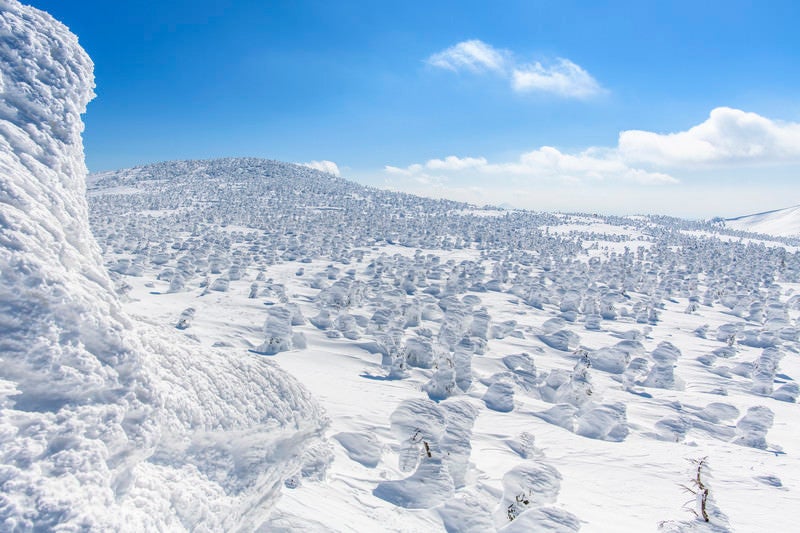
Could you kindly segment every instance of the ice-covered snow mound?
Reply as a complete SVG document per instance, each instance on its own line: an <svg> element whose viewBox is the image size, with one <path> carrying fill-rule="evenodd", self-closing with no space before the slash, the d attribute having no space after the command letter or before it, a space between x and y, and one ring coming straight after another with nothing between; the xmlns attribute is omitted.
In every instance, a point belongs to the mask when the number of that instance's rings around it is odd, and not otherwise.
<svg viewBox="0 0 800 533"><path fill-rule="evenodd" d="M413 471L412 475L404 479L385 481L378 484L374 491L375 496L403 508L418 509L434 507L450 499L456 489L462 487L468 467L471 448L470 439L474 422L478 412L471 404L458 400L448 400L437 404L431 400L405 400L392 415L392 429L400 442L399 455L401 472Z"/></svg>
<svg viewBox="0 0 800 533"><path fill-rule="evenodd" d="M93 94L93 64L68 29L44 13L11 0L0 0L0 358L0 481L0 530L63 529L77 530L252 529L266 521L283 479L301 468L307 450L317 444L325 422L316 404L298 383L277 368L251 355L202 351L185 347L175 332L140 325L123 314L88 226L81 116Z"/></svg>

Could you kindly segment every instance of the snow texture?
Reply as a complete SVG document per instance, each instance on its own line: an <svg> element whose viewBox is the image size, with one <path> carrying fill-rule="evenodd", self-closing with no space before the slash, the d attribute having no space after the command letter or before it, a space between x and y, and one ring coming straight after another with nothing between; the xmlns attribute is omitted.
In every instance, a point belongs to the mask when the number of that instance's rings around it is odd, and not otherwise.
<svg viewBox="0 0 800 533"><path fill-rule="evenodd" d="M0 461L1 465L0 528L6 531L45 530L213 530L254 529L266 521L285 477L301 466L307 447L318 441L325 423L318 406L296 381L272 365L245 353L220 353L188 347L174 329L156 328L134 321L123 312L88 224L81 116L93 95L93 65L74 35L48 15L12 0L0 0L0 328L1 332ZM137 273L129 266L118 269L128 276Z"/></svg>
<svg viewBox="0 0 800 533"><path fill-rule="evenodd" d="M382 452L380 442L372 435L353 432L342 432L333 436L344 448L351 459L367 467L373 468L377 466L380 460Z"/></svg>

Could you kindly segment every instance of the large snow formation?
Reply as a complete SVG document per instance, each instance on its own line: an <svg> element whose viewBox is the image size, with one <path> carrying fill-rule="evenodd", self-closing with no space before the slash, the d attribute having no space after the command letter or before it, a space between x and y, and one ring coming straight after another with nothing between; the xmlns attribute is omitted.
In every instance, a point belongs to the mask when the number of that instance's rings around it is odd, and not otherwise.
<svg viewBox="0 0 800 533"><path fill-rule="evenodd" d="M0 375L0 529L5 531L55 528L152 530L173 529L253 529L265 522L284 479L300 469L304 454L317 443L325 423L316 404L299 384L276 367L252 355L189 350L176 333L153 329L131 320L121 310L88 225L80 115L93 95L92 62L67 28L44 13L13 0L0 0Z"/></svg>

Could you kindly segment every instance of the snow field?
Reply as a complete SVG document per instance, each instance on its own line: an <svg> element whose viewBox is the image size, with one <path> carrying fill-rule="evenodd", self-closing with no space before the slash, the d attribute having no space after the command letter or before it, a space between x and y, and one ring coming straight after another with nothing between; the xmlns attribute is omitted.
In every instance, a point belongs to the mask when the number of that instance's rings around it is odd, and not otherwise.
<svg viewBox="0 0 800 533"><path fill-rule="evenodd" d="M305 483L286 493L276 506L289 517L311 493L349 508L358 500L360 517L351 523L336 512L336 504L320 522L335 530L356 530L352 524L384 530L478 529L492 523L503 505L503 475L520 465L551 465L562 477L555 509L563 527L570 527L567 512L579 519L584 531L606 531L611 508L615 530L637 530L644 523L654 525L665 520L684 521L691 517L683 508L686 498L679 485L691 476L690 459L710 455L716 500L732 524L742 528L758 526L760 513L749 513L747 502L770 487L763 503L778 511L793 500L785 487L793 477L779 474L788 464L786 447L797 441L788 423L767 427L765 451L735 443L751 429L747 411L764 403L778 421L782 415L790 421L795 405L753 394L753 378L732 373L726 380L713 371L716 366L755 361L763 356L764 348L736 344L733 357L716 359L710 367L697 359L729 344L716 340L714 332L737 317L713 308L701 308L694 314L686 314L687 300L666 303L658 325L641 325L632 320L603 321L601 330L586 330L581 323L553 322L559 307L531 308L508 293L477 293L481 306L492 310L490 325L517 322L503 338L490 338L486 354L472 356L470 388L435 405L424 390L436 370L410 367L406 378L393 378L384 356L369 342L365 327L358 339L331 338L311 322L296 328L308 338L308 349L281 352L274 358L307 385L329 412L335 457L325 484ZM129 292L131 309L160 297L164 320L172 323L184 306L208 303L209 312L198 311L193 333L204 344L233 340L235 330L242 348L260 344L269 306L259 306L247 297L249 281L233 282L228 292L198 296L198 292L154 295L144 278L125 278L142 286ZM576 334L590 362L591 406L582 424L570 410L570 430L549 422L541 415L556 407L577 408L581 400L547 399L542 383L554 372L569 376L580 362L580 354L551 347L540 337L555 326ZM443 407L453 400L465 401L478 412L468 436L461 438L470 448L463 487L454 482L450 466L445 470L433 460L421 471L406 464L416 458L423 466L427 454L421 441L427 440L432 454L441 451ZM308 317L319 313L309 275L329 269L326 261L305 263L303 276L296 276L293 263L279 264L269 268L267 277L286 283L286 293ZM392 416L410 401L421 402L437 414L432 435L404 428L402 442ZM674 363L673 376L684 382L684 387L648 385L647 380L665 359ZM495 383L507 383L512 393L510 413L493 409L485 400ZM604 370L591 363L597 348L619 346ZM608 426L620 426L620 417L607 410L616 405L625 406L619 438L608 438ZM644 371L627 378L623 366L638 357L646 363ZM458 520L463 504L486 509L464 522ZM783 357L780 368L787 376L797 371L797 359ZM367 300L346 312L351 316L369 316ZM404 517L398 522L385 522L385 512ZM421 319L420 326L435 329L438 322ZM707 323L709 333L702 339L695 331ZM766 424L770 416L763 413L753 419ZM789 518L778 517L775 522L789 527ZM415 428L425 425L423 417L410 423ZM447 311L432 316L443 321ZM242 308L258 313L259 321ZM474 257L473 252L465 250L462 257ZM535 444L524 444L526 433Z"/></svg>

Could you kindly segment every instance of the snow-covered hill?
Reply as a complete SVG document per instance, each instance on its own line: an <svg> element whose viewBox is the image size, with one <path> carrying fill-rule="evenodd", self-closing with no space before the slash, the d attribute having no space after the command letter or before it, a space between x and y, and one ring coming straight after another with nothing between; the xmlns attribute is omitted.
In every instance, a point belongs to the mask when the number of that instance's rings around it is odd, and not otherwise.
<svg viewBox="0 0 800 533"><path fill-rule="evenodd" d="M86 201L79 115L91 95L91 63L65 28L37 10L0 0L0 142L0 358L0 522L3 530L474 531L793 531L800 479L798 413L800 366L800 255L795 240L759 236L715 224L652 216L620 217L499 210L372 189L301 166L254 158L162 163L90 176Z"/></svg>
<svg viewBox="0 0 800 533"><path fill-rule="evenodd" d="M173 325L199 345L246 349L274 359L311 390L329 412L334 459L324 480L289 484L270 527L290 530L481 531L641 531L660 527L664 531L758 530L766 505L777 529L792 529L790 510L800 477L792 462L799 442L792 422L797 416L800 255L793 246L711 224L660 217L606 217L493 210L371 189L297 165L254 159L167 162L90 177L91 224L127 309L156 324ZM693 462L706 457L714 475L709 524L686 512L684 485L697 474Z"/></svg>
<svg viewBox="0 0 800 533"><path fill-rule="evenodd" d="M198 348L166 328L147 325L129 318L120 305L88 225L80 115L93 95L92 63L71 33L48 15L10 0L0 0L0 271L0 484L0 527L3 531L88 530L251 530L266 522L283 481L296 473L324 468L327 451L319 442L325 419L305 389L273 364L239 350L216 351Z"/></svg>
<svg viewBox="0 0 800 533"><path fill-rule="evenodd" d="M732 229L782 237L800 237L800 206L796 206L787 208L733 218L725 220L725 226Z"/></svg>

